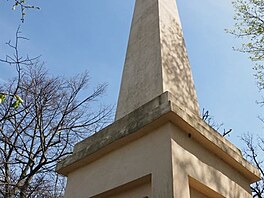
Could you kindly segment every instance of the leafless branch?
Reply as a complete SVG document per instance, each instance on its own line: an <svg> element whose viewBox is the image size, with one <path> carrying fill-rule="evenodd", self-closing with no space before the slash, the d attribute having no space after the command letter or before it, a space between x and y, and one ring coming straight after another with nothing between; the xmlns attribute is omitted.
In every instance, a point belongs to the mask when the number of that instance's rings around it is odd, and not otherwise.
<svg viewBox="0 0 264 198"><path fill-rule="evenodd" d="M87 90L90 76L86 73L68 80L60 77L51 77L37 58L24 57L20 55L19 46L19 40L24 38L18 28L16 35L16 40L13 45L10 41L8 44L14 51L14 55L9 55L0 61L10 65L14 65L17 72L17 77L2 86L0 92L9 96L0 106L0 195L6 198L17 197L61 197L64 189L63 179L54 173L54 168L57 161L72 153L72 146L77 142L87 137L108 123L112 111L111 107L98 104L99 97L105 92L106 86L104 83L93 90ZM11 107L15 100L15 95L20 97L24 100L17 108ZM85 89L86 96L81 99Z"/></svg>

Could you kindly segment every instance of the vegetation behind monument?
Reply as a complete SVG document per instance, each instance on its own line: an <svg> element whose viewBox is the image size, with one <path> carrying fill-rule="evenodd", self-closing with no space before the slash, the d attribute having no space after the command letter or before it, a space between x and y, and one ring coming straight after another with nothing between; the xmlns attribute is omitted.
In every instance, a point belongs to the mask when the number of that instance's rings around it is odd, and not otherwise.
<svg viewBox="0 0 264 198"><path fill-rule="evenodd" d="M264 57L264 0L234 0L233 3L235 10L235 14L234 19L236 23L233 29L228 31L231 33L241 39L242 39L242 46L235 50L248 54L250 58L254 64L253 68L255 71L255 75L260 92L263 93L264 87L264 63L263 65ZM262 175L262 180L254 185L252 186L252 190L255 198L256 197L260 198L264 197L264 169L263 165L264 145L264 140L263 136L258 137L254 137L250 133L241 138L244 140L246 147L244 151L245 157L251 161L260 171ZM264 102L263 96L262 98L258 103L262 106ZM260 120L264 125L264 119L260 116Z"/></svg>
<svg viewBox="0 0 264 198"><path fill-rule="evenodd" d="M90 77L87 72L68 79L50 75L39 57L30 58L30 56L23 56L19 44L27 39L22 34L18 28L14 42L8 42L7 46L12 50L12 54L0 54L0 64L5 64L17 72L15 77L0 85L0 197L10 198L17 197L63 197L65 183L64 179L55 173L55 166L58 161L70 154L75 143L89 136L99 130L109 121L112 107L100 105L98 101L104 93L106 88L106 84L101 84L93 89L88 86Z"/></svg>

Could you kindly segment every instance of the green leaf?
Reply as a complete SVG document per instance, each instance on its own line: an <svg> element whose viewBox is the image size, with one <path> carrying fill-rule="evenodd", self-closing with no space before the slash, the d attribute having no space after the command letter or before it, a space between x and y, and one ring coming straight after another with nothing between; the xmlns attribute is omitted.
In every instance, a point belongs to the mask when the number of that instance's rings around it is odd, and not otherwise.
<svg viewBox="0 0 264 198"><path fill-rule="evenodd" d="M17 95L15 96L17 101L19 101L19 103L23 103L23 101L21 97Z"/></svg>
<svg viewBox="0 0 264 198"><path fill-rule="evenodd" d="M15 95L16 100L11 106L16 109L21 105L22 102L23 104L23 101L21 97L17 95Z"/></svg>
<svg viewBox="0 0 264 198"><path fill-rule="evenodd" d="M6 98L6 95L4 94L0 94L0 104L4 102Z"/></svg>
<svg viewBox="0 0 264 198"><path fill-rule="evenodd" d="M15 101L11 106L16 109L17 109L21 103L17 100L18 101Z"/></svg>

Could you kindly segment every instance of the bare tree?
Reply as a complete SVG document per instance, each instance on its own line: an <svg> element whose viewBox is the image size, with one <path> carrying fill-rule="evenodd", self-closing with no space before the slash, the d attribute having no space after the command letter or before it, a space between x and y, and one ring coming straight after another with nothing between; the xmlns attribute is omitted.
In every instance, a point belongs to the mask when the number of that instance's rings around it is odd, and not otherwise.
<svg viewBox="0 0 264 198"><path fill-rule="evenodd" d="M242 140L246 143L246 147L244 150L244 156L256 166L259 170L261 174L261 180L252 185L251 188L253 195L254 198L263 198L264 196L264 171L263 167L264 143L264 138L260 137L259 137L256 139L255 140L252 134L247 134L242 137Z"/></svg>
<svg viewBox="0 0 264 198"><path fill-rule="evenodd" d="M54 168L57 161L72 153L72 146L78 141L98 131L110 118L111 108L101 106L99 110L95 108L98 98L104 93L106 86L105 84L100 85L89 94L82 91L87 87L89 81L89 77L87 73L82 74L69 79L50 76L41 63L39 63L37 58L22 57L19 53L18 44L19 40L24 39L17 31L15 44L7 43L14 51L14 55L0 59L0 62L6 63L16 68L18 76L0 87L0 92L7 95L5 99L0 105L0 197L10 198L15 197L61 197L63 193L63 178L61 178L54 172ZM80 99L83 94L88 95Z"/></svg>

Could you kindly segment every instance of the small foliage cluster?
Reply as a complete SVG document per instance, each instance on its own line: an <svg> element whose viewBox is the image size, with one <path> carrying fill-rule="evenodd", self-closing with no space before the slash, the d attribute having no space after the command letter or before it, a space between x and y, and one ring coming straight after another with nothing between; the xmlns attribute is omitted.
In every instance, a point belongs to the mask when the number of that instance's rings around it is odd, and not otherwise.
<svg viewBox="0 0 264 198"><path fill-rule="evenodd" d="M40 8L40 7L32 5L27 4L25 0L14 0L14 5L13 3L12 9L15 10L18 8L20 9L21 15L21 20L23 23L25 18L26 12L26 10L31 9L35 9L39 10Z"/></svg>
<svg viewBox="0 0 264 198"><path fill-rule="evenodd" d="M15 101L11 104L11 108L12 107L16 109L23 103L23 101L21 97L17 95L8 94L4 93L0 93L0 104L1 104L6 101L6 97L9 96L14 97L15 99Z"/></svg>
<svg viewBox="0 0 264 198"><path fill-rule="evenodd" d="M264 67L263 63L264 57L264 0L237 0L233 2L233 4L236 13L234 17L235 23L234 29L229 31L231 33L235 35L240 38L244 38L243 43L239 51L249 54L250 59L255 63L254 69L256 78L257 78L258 86L261 90L264 89Z"/></svg>

